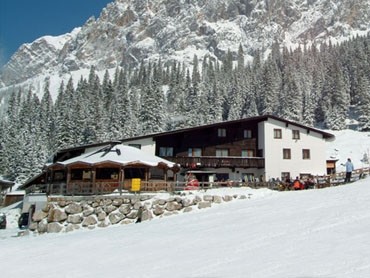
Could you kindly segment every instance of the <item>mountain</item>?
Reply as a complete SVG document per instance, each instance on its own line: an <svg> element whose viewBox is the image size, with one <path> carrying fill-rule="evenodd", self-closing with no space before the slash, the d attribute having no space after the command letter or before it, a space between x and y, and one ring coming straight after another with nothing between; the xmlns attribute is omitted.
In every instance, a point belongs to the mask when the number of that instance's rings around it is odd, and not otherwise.
<svg viewBox="0 0 370 278"><path fill-rule="evenodd" d="M366 0L337 1L327 0L288 0L284 1L272 0L167 0L159 1L137 0L116 0L103 9L98 19L91 18L81 27L75 29L70 33L56 37L44 36L31 43L22 45L1 70L0 77L0 92L19 84L32 84L36 91L42 88L41 84L45 78L53 78L59 81L72 73L80 73L94 65L98 71L102 71L124 65L136 66L142 61L156 60L160 58L164 62L174 60L180 60L190 64L195 53L200 59L205 55L221 60L229 50L236 56L239 46L242 46L247 60L251 58L257 50L267 54L274 43L289 47L295 47L299 45L331 41L335 43L357 35L365 35L370 29L370 3Z"/></svg>

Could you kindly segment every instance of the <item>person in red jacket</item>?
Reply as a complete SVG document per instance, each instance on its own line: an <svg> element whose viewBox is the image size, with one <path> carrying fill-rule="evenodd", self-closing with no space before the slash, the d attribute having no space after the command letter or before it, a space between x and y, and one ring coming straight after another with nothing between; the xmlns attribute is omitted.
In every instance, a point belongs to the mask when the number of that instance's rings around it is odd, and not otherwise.
<svg viewBox="0 0 370 278"><path fill-rule="evenodd" d="M293 183L293 189L296 190L300 190L304 189L304 185L303 184L299 179L297 176Z"/></svg>

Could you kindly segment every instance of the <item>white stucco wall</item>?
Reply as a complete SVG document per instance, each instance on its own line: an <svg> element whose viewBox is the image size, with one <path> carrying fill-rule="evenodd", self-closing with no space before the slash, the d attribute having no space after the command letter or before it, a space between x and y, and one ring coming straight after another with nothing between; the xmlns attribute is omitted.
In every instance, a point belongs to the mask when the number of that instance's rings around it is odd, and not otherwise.
<svg viewBox="0 0 370 278"><path fill-rule="evenodd" d="M151 138L146 138L123 142L123 144L128 146L131 144L137 144L141 145L141 150L145 152L150 154L155 155L155 150L156 144L155 146L155 141L150 137Z"/></svg>
<svg viewBox="0 0 370 278"><path fill-rule="evenodd" d="M294 178L302 174L322 175L326 174L326 147L325 140L320 133L302 128L290 124L286 127L286 123L271 119L267 120L269 121L259 122L259 139L258 144L260 149L263 149L263 153L265 158L265 176L268 181L271 178L280 178L282 172L289 172L291 177ZM278 128L282 130L282 139L274 139L274 128ZM291 159L283 159L283 148L291 149ZM302 159L302 149L310 149L310 159ZM296 140L292 138L292 130L299 130L300 134L300 139Z"/></svg>

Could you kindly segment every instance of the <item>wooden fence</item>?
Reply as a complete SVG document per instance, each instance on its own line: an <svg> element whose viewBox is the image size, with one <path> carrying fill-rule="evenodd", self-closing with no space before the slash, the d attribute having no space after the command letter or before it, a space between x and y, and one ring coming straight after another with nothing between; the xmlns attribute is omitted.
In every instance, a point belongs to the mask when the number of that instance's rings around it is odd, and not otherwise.
<svg viewBox="0 0 370 278"><path fill-rule="evenodd" d="M158 192L162 191L169 192L176 192L190 189L201 190L205 190L217 188L245 187L256 188L268 188L274 190L292 190L291 184L275 181L261 182L241 182L237 181L215 182L199 182L199 187L192 187L186 182L155 180L144 181L142 180L140 184L140 192ZM50 184L36 184L27 189L26 188L26 193L33 193L38 192L45 193L48 195L97 195L127 192L133 192L131 189L131 184L120 187L116 182L101 182L93 184L90 182L77 182L68 184L68 187L66 183ZM345 174L344 172L331 175L313 177L315 181L310 188L322 188L344 184ZM370 167L357 169L352 173L351 183L352 182L365 177L370 174Z"/></svg>

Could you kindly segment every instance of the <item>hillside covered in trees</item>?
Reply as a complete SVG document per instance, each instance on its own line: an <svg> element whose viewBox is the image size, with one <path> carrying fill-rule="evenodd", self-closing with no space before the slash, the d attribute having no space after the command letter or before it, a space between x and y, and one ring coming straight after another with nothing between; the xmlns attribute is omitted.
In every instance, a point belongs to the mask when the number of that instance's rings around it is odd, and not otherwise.
<svg viewBox="0 0 370 278"><path fill-rule="evenodd" d="M48 85L45 86L43 98L39 99L31 89L27 91L14 90L7 104L7 112L0 122L0 174L11 180L22 182L39 172L49 157L58 149L85 144L121 139L141 135L265 114L271 114L307 125L334 130L344 129L351 109L359 123L359 130L370 130L370 36L356 38L338 45L302 46L294 50L279 48L277 44L266 59L256 52L252 62L245 61L242 46L236 58L229 52L222 64L207 57L199 58L195 55L191 68L177 62L164 65L160 60L147 64L142 63L138 69L126 68L117 68L113 77L107 71L101 81L92 66L88 78L81 77L76 86L71 78L67 84L61 83L55 102L52 100Z"/></svg>

